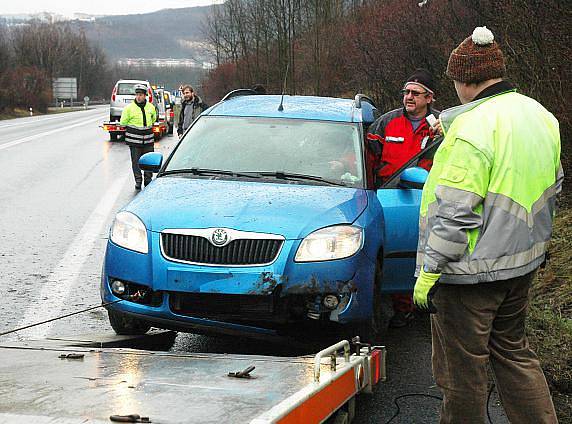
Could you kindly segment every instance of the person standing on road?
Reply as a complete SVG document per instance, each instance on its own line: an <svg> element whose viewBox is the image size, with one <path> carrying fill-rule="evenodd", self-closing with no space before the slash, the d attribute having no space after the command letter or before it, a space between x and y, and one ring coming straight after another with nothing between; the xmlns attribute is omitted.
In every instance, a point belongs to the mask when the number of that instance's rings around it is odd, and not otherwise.
<svg viewBox="0 0 572 424"><path fill-rule="evenodd" d="M189 84L182 87L183 100L181 103L181 108L178 121L177 129L177 133L180 138L193 122L202 112L208 108L207 104L205 104L199 96L195 94L194 90Z"/></svg>
<svg viewBox="0 0 572 424"><path fill-rule="evenodd" d="M440 127L432 128L427 121L427 116L432 115L437 119L440 113L432 107L434 100L434 78L426 69L417 69L406 81L401 91L403 107L389 111L377 119L369 128L368 139L372 142L379 142L381 147L381 162L377 172L379 177L383 179L389 177L410 159L424 149L433 138L440 131ZM394 314L390 321L390 327L399 328L408 324L414 317L413 313L414 307L411 294L396 293L392 295ZM431 165L431 160L422 160L418 165L428 169Z"/></svg>
<svg viewBox="0 0 572 424"><path fill-rule="evenodd" d="M135 182L135 190L141 190L143 180L141 170L138 163L139 159L143 154L154 151L154 137L152 129L153 125L157 118L157 111L156 106L146 101L147 86L143 84L137 84L135 87L135 97L134 101L124 108L120 120L120 124L126 127L125 136L125 140L130 149L131 157L131 161ZM144 183L146 187L151 181L153 173L145 171L144 174Z"/></svg>
<svg viewBox="0 0 572 424"><path fill-rule="evenodd" d="M514 423L556 423L557 419L548 387L537 357L529 346L525 331L529 289L537 269L544 260L546 248L551 236L556 194L560 191L563 175L560 159L559 124L555 117L536 101L518 93L510 83L504 81L505 59L490 30L480 26L451 53L446 72L453 82L462 105L443 111L440 120L446 137L437 152L422 195L416 282L413 298L417 306L431 311L433 375L444 395L441 410L441 423L484 423L487 392L487 361L492 366L502 403L510 421Z"/></svg>

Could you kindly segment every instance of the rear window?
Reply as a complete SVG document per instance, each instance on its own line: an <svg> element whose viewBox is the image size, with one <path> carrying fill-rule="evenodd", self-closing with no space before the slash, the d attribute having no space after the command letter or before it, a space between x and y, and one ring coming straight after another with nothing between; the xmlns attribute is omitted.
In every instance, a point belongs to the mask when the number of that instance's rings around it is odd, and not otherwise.
<svg viewBox="0 0 572 424"><path fill-rule="evenodd" d="M117 95L135 95L135 87L136 83L120 83L119 85L118 83Z"/></svg>

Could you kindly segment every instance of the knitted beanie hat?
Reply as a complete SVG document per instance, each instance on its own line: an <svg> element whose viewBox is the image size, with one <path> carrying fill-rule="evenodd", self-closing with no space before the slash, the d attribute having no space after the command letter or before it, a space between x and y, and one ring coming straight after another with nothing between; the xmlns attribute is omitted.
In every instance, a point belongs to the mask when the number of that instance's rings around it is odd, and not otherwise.
<svg viewBox="0 0 572 424"><path fill-rule="evenodd" d="M452 79L460 82L469 83L473 83L485 81L491 79L503 77L505 73L506 69L504 56L498 45L494 40L494 36L492 32L485 27L476 27L471 36L466 38L458 47L453 50L449 58L446 75Z"/></svg>
<svg viewBox="0 0 572 424"><path fill-rule="evenodd" d="M421 68L417 68L414 72L407 80L404 85L404 89L407 84L413 83L417 84L421 86L426 90L432 93L435 91L435 86L433 77L431 73L425 69Z"/></svg>

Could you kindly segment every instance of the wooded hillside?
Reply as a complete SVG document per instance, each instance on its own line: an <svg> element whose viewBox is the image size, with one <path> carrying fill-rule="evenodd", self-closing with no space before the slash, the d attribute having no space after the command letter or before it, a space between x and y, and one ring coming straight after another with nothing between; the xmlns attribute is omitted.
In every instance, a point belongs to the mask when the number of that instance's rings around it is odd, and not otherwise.
<svg viewBox="0 0 572 424"><path fill-rule="evenodd" d="M444 75L450 52L478 26L485 25L492 30L507 59L507 78L516 84L520 91L537 99L557 116L561 124L563 144L569 149L572 125L569 111L572 47L570 25L572 9L568 0L429 0L421 2L405 0L228 0L223 6L213 11L208 19L208 34L218 65L204 84L204 92L213 102L232 89L259 83L266 85L270 92L280 92L287 68L286 92L292 94L309 94L352 97L357 91L372 95L383 111L400 105L399 91L405 79L415 68L423 67L433 72L437 80L437 107L444 108L459 104L452 83ZM564 159L569 165L569 156L565 151Z"/></svg>

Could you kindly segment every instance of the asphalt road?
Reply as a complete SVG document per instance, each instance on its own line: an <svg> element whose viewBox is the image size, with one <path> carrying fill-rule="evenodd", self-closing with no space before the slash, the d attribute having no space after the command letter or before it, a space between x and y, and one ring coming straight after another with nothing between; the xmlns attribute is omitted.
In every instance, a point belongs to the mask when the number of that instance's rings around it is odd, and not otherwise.
<svg viewBox="0 0 572 424"><path fill-rule="evenodd" d="M106 106L85 111L0 121L0 262L1 275L0 282L0 332L72 312L99 304L99 278L108 231L115 212L136 195L130 169L129 148L122 142L110 142L106 133L99 127L109 114ZM431 348L428 318L420 315L410 327L388 332L384 343L388 349L388 381L381 384L373 396L362 395L358 400L355 423L386 423L397 410L393 402L396 397L413 393L439 395L431 376L430 363ZM326 341L314 340L310 347L293 350L289 344L278 344L232 338L179 334L170 351L257 354L286 356L315 353ZM110 331L105 311L98 309L86 313L4 337L2 341ZM399 399L400 414L392 423L432 423L438 420L439 400L420 396ZM490 409L494 424L507 423L494 393ZM155 149L167 155L176 142L176 137L168 136L155 144Z"/></svg>

